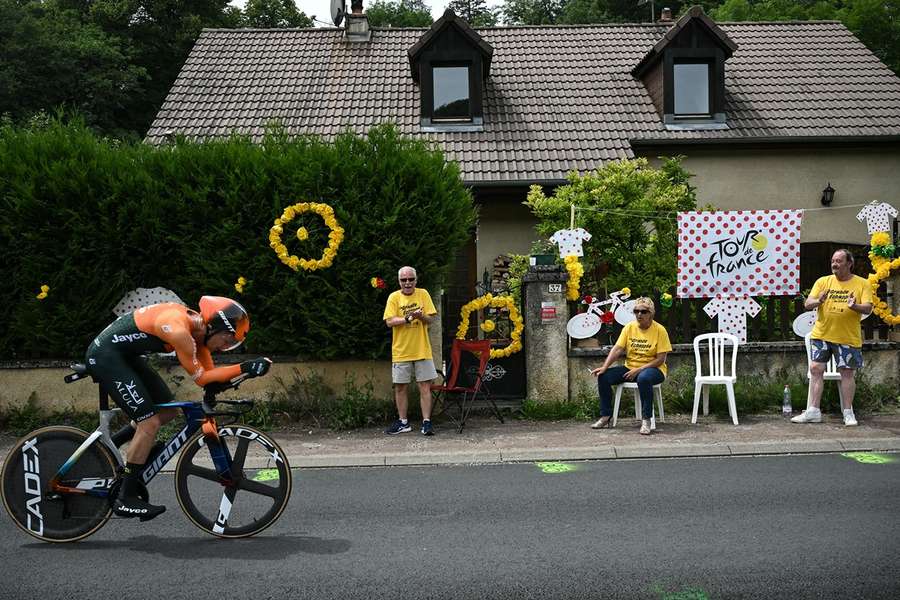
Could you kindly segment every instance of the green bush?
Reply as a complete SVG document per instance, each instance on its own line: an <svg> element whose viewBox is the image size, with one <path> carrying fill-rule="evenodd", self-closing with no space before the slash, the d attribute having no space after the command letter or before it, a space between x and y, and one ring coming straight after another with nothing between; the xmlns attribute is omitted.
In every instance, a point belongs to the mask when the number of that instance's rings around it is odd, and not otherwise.
<svg viewBox="0 0 900 600"><path fill-rule="evenodd" d="M806 378L794 373L782 372L770 377L738 378L734 387L735 399L739 414L760 414L781 412L784 386L789 385L791 392L792 405L795 412L806 408L808 385ZM900 401L896 385L871 383L863 370L858 378L853 403L854 409L858 412L868 413L896 410ZM667 412L689 414L693 411L694 378L695 372L693 366L682 365L671 370L663 387L664 404ZM725 387L721 385L710 386L709 402L710 412L725 417L729 416ZM824 412L840 413L840 401L835 382L826 382L821 403Z"/></svg>
<svg viewBox="0 0 900 600"><path fill-rule="evenodd" d="M556 230L570 228L570 207L576 207L576 226L586 229L593 237L584 247L585 256L581 259L585 272L580 288L582 294L600 295L605 288L613 291L628 286L637 294L651 294L653 290L668 290L676 281L677 225L674 216L678 211L696 210L696 192L689 182L691 175L682 166L680 157L664 158L659 168L653 168L645 158L609 162L596 171L582 175L573 172L568 175L568 183L555 189L551 196L546 196L540 186L532 186L525 202L539 221L534 229L543 238L550 238Z"/></svg>
<svg viewBox="0 0 900 600"><path fill-rule="evenodd" d="M39 128L0 127L0 241L4 250L5 285L0 290L0 358L80 357L91 339L113 319L111 309L126 292L137 287L166 286L194 307L201 294L237 296L234 285L240 275L248 280L240 297L253 318L247 351L330 359L340 357L376 358L389 356L390 332L380 322L388 290L373 289L369 279L379 275L393 288L399 266L414 264L426 289L440 285L458 248L468 240L475 216L472 199L460 180L458 167L425 143L401 137L392 125L377 127L363 137L345 131L329 143L316 138L292 138L273 128L259 144L240 137L202 143L182 139L167 147L121 144L99 139L81 124L54 120ZM303 200L330 204L346 234L332 268L296 273L280 262L268 243L269 228L286 207ZM285 227L283 239L292 255L320 258L330 232L317 214L305 213ZM35 299L42 283L51 287L46 300ZM294 234L302 224L310 233L303 243Z"/></svg>
<svg viewBox="0 0 900 600"><path fill-rule="evenodd" d="M272 414L277 422L284 424L291 423L310 423L319 428L327 428L337 430L344 430L385 423L391 419L394 411L392 400L375 396L373 380L369 376L361 384L352 376L345 379L343 392L338 394L325 383L321 374L314 372L304 375L296 368L289 380L277 378L281 388L267 403L260 403L260 408Z"/></svg>
<svg viewBox="0 0 900 600"><path fill-rule="evenodd" d="M585 420L593 418L595 413L599 414L597 392L582 384L579 389L574 399L570 401L537 402L529 399L524 402L521 409L522 418L539 421L544 420L559 420L572 419Z"/></svg>
<svg viewBox="0 0 900 600"><path fill-rule="evenodd" d="M49 411L38 407L34 393L28 400L28 401L20 406L11 407L0 413L0 430L20 436L36 429L50 425L66 425L90 432L97 428L99 422L98 412L79 411L72 407L67 407L61 410ZM117 421L117 424L124 424L124 418L121 422Z"/></svg>

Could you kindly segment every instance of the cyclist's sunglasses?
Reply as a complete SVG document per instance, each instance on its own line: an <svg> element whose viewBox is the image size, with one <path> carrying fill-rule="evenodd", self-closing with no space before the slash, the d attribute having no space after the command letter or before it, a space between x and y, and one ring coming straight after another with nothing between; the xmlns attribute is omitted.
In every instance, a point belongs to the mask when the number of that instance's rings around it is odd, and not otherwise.
<svg viewBox="0 0 900 600"><path fill-rule="evenodd" d="M645 309L635 309L634 308L633 313L637 315L644 314L649 314L650 312L649 310Z"/></svg>
<svg viewBox="0 0 900 600"><path fill-rule="evenodd" d="M400 278L400 282L412 282L416 281L416 278L414 277L410 278Z"/></svg>

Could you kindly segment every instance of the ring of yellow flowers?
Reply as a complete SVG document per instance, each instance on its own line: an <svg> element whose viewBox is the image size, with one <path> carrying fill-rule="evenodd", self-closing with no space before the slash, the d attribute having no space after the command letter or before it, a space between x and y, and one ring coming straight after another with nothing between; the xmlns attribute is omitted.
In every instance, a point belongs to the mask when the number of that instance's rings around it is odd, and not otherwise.
<svg viewBox="0 0 900 600"><path fill-rule="evenodd" d="M873 312L889 325L900 325L900 315L894 315L889 308L886 302L877 295L878 288L881 282L889 276L892 270L900 268L900 258L896 258L892 260L870 253L870 256L875 272L868 275L868 281L871 287L873 295Z"/></svg>
<svg viewBox="0 0 900 600"><path fill-rule="evenodd" d="M457 339L465 340L468 330L470 313L490 307L508 309L510 319L514 325L513 330L510 336L512 341L507 347L498 349L491 349L490 359L506 357L522 349L521 335L524 329L524 323L518 309L515 305L513 298L509 296L494 296L489 293L472 300L461 308L461 321L457 331Z"/></svg>
<svg viewBox="0 0 900 600"><path fill-rule="evenodd" d="M344 236L344 230L339 225L335 218L333 208L327 204L310 202L301 202L286 208L281 216L275 219L269 233L269 244L281 262L297 272L300 268L310 271L330 267ZM307 212L313 212L321 216L326 226L330 229L328 245L324 250L321 260L301 258L290 254L282 241L283 226L291 221L297 216ZM302 240L308 236L305 228L301 227L298 231L297 237Z"/></svg>

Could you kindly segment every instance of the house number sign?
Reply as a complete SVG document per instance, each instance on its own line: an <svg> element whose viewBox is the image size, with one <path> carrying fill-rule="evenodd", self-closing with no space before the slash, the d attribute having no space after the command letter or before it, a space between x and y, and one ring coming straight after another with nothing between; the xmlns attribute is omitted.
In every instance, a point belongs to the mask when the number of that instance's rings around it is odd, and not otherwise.
<svg viewBox="0 0 900 600"><path fill-rule="evenodd" d="M549 293L561 293L563 290L563 285L560 283L552 283L548 284L548 289Z"/></svg>

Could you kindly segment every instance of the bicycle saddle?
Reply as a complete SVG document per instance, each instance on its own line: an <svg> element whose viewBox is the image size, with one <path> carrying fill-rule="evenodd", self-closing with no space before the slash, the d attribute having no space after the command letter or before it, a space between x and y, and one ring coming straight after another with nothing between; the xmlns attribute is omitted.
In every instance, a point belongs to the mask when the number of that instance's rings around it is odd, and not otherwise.
<svg viewBox="0 0 900 600"><path fill-rule="evenodd" d="M64 379L67 384L87 377L92 376L91 372L88 366L82 363L77 363L70 365L73 373L65 376Z"/></svg>

